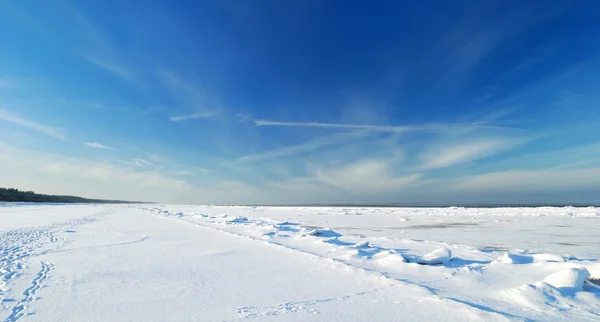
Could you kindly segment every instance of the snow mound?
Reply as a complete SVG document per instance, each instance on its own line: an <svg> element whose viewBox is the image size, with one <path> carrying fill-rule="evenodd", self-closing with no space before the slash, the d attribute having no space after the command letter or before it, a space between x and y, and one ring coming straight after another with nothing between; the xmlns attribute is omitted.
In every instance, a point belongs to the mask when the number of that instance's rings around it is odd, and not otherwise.
<svg viewBox="0 0 600 322"><path fill-rule="evenodd" d="M404 257L394 251L390 250L385 250L373 255L374 256L372 258L376 261L386 266L393 266L397 264L404 263L408 262L407 261Z"/></svg>
<svg viewBox="0 0 600 322"><path fill-rule="evenodd" d="M362 242L358 242L354 244L354 247L357 248L364 248L369 247L370 244L369 241L364 241Z"/></svg>
<svg viewBox="0 0 600 322"><path fill-rule="evenodd" d="M543 282L556 288L560 290L568 291L573 292L581 291L585 282L590 275L590 272L586 268L582 267L583 268L571 268L560 271L550 275L544 278Z"/></svg>
<svg viewBox="0 0 600 322"><path fill-rule="evenodd" d="M212 230L219 233L209 239L210 253L221 254L221 243L210 241L226 239L232 243L240 239L226 256L214 256L210 261L198 260L210 270L215 261L223 261L216 273L221 276L223 269L237 268L238 258L261 270L251 280L232 272L221 285L234 287L215 287L219 294L217 304L232 300L229 291L236 293L242 287L249 290L248 299L237 301L241 318L265 318L275 315L313 309L325 320L391 320L400 311L406 313L404 320L462 320L593 321L600 316L600 257L597 245L600 240L594 229L600 222L576 217L600 217L600 208L413 208L267 207L254 208L242 207L181 208L185 216L178 218L174 207L165 206L175 229L189 229L190 235L206 241ZM291 292L300 292L309 287L321 287L334 293L350 295L330 297L310 288L306 294L292 293L284 298L274 292L265 295L276 298L256 300L251 290L278 287L267 284L272 280L279 281L289 275L290 271L303 278ZM356 290L339 292L332 284L338 275L356 283L339 282L344 286L357 284ZM79 240L88 233L78 229L76 234L58 233L57 238ZM290 316L281 320L306 320L306 316ZM379 314L384 305L390 305L389 314ZM183 254L198 250L196 241ZM221 310L216 315L207 320L223 320ZM196 224L178 227L177 220ZM197 226L204 227L205 234L196 234ZM191 303L198 303L196 294L190 297ZM130 227L115 219L114 225ZM294 260L292 267L280 267ZM174 240L180 239L178 233L172 233ZM215 295L208 293L204 303ZM15 285L12 279L7 281L9 287ZM292 298L307 298L295 303ZM381 280L390 287L382 288ZM4 278L0 266L0 282ZM168 224L161 219L157 225ZM190 215L206 212L205 216ZM239 246L249 252L239 252ZM291 284L282 283L287 290ZM157 211L150 209L153 218Z"/></svg>
<svg viewBox="0 0 600 322"><path fill-rule="evenodd" d="M444 247L433 251L427 254L420 258L417 258L416 261L418 264L427 265L440 265L445 264L450 261L452 257L452 253L450 249Z"/></svg>
<svg viewBox="0 0 600 322"><path fill-rule="evenodd" d="M552 310L563 311L567 308L576 308L581 312L585 312L590 314L591 320L596 320L598 315L594 312L598 306L598 288L592 284L589 270L584 267L577 267L560 270L546 277L541 281L534 283L527 283L516 289L510 290L504 293L505 298L517 304L536 311L545 311L551 306Z"/></svg>
<svg viewBox="0 0 600 322"><path fill-rule="evenodd" d="M241 216L235 216L234 218L226 220L227 225L228 224L237 223L247 223L249 221L247 217Z"/></svg>
<svg viewBox="0 0 600 322"><path fill-rule="evenodd" d="M290 226L297 225L297 224L287 221L281 221L283 222L279 222L276 226L280 227L285 226Z"/></svg>
<svg viewBox="0 0 600 322"><path fill-rule="evenodd" d="M532 255L534 264L535 263L540 262L565 262L566 260L563 256L554 254L541 253L543 254L536 254Z"/></svg>
<svg viewBox="0 0 600 322"><path fill-rule="evenodd" d="M542 262L564 262L566 261L564 257L559 255L550 254L542 253L538 254L534 254L514 253L506 252L495 261L498 262L508 264L526 264Z"/></svg>
<svg viewBox="0 0 600 322"><path fill-rule="evenodd" d="M308 231L305 235L319 237L327 237L325 238L334 237L341 237L342 235L334 231L329 228L324 228L320 229L312 229Z"/></svg>
<svg viewBox="0 0 600 322"><path fill-rule="evenodd" d="M597 262L592 264L586 265L586 269L589 271L590 275L589 279L591 279L600 280L600 262Z"/></svg>
<svg viewBox="0 0 600 322"><path fill-rule="evenodd" d="M390 250L386 250L379 252L371 257L376 260L380 260L385 258L393 254L397 254L396 253Z"/></svg>

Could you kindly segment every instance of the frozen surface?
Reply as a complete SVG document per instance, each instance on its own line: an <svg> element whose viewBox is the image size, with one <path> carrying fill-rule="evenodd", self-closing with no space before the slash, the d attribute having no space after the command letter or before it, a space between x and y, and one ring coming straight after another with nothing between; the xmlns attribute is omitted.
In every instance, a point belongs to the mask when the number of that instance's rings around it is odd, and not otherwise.
<svg viewBox="0 0 600 322"><path fill-rule="evenodd" d="M497 208L493 209L425 208L230 207L130 205L0 205L0 321L239 321L248 319L260 321L506 321L587 321L600 320L600 246L600 208Z"/></svg>

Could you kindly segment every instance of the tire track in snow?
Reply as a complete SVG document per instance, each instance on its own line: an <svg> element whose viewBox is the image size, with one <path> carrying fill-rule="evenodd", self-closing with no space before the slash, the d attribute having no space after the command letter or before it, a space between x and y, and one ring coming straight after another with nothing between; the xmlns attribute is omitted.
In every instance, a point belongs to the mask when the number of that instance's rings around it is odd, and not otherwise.
<svg viewBox="0 0 600 322"><path fill-rule="evenodd" d="M36 299L36 293L42 288L42 284L48 277L50 271L55 267L54 263L46 262L42 262L42 267L41 269L33 280L31 284L23 293L24 297L12 308L12 313L3 322L14 322L26 315L26 310L28 307L28 305Z"/></svg>

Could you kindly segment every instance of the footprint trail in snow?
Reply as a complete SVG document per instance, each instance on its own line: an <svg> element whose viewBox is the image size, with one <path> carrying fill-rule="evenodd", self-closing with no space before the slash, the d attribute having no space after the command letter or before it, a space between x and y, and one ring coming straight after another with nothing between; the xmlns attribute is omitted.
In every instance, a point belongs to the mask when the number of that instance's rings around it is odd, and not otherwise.
<svg viewBox="0 0 600 322"><path fill-rule="evenodd" d="M42 287L44 282L49 276L50 271L55 267L54 263L43 261L37 263L32 259L50 252L60 251L72 241L67 238L59 238L54 235L59 232L72 232L72 228L95 222L110 212L103 210L102 212L81 218L66 222L37 227L16 229L0 233L0 312L8 311L12 313L3 321L13 322L18 320L27 314L27 308L36 298L36 294ZM29 285L20 296L12 291L13 285L17 279L24 278L30 275L26 272L41 263L41 267Z"/></svg>

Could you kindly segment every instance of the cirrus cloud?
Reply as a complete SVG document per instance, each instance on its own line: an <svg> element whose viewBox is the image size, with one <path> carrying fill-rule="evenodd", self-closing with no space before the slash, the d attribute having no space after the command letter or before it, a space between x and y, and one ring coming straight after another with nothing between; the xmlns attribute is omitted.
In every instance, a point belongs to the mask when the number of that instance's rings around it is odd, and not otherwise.
<svg viewBox="0 0 600 322"><path fill-rule="evenodd" d="M102 149L114 151L118 151L116 149L109 146L103 145L99 143L95 142L85 142L85 146L86 145L89 147L97 149Z"/></svg>

